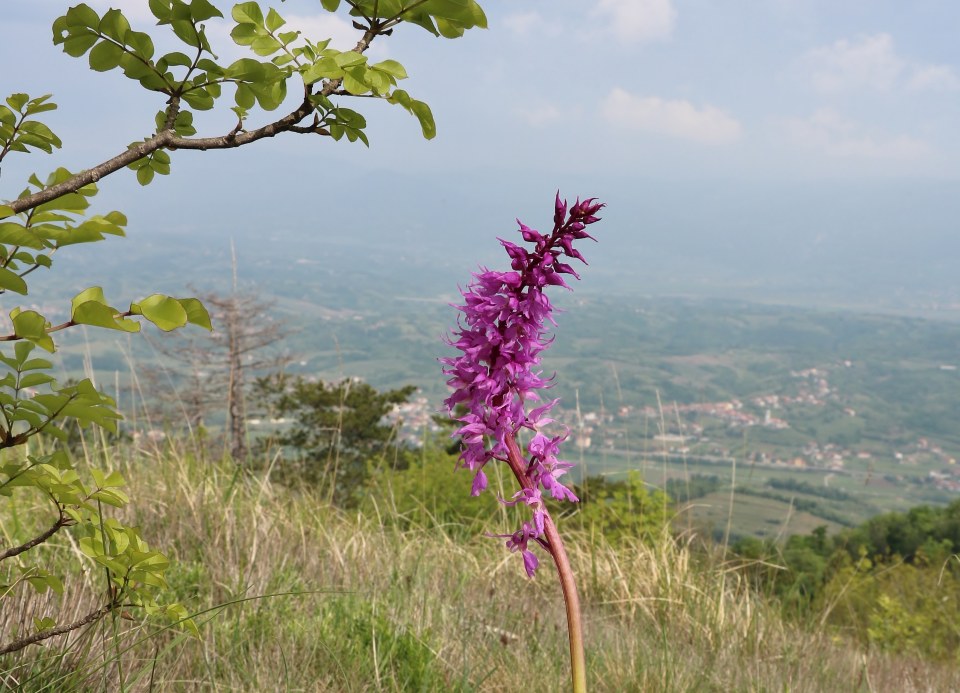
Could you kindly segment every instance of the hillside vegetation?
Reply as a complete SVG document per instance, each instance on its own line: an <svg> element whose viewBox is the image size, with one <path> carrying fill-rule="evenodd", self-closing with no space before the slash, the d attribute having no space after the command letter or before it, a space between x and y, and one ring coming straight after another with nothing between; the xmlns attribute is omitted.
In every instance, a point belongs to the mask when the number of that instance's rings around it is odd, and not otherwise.
<svg viewBox="0 0 960 693"><path fill-rule="evenodd" d="M129 480L131 495L143 499L126 519L139 527L144 537L170 555L169 597L187 605L199 625L200 637L142 622L138 612L0 660L0 684L10 690L437 691L565 690L566 640L556 578L548 570L528 581L517 558L484 534L509 527L496 501L468 498L469 477L454 473L443 452L423 453L406 471L375 470L363 504L349 512L330 506L322 489L281 486L270 479L276 468L252 472L206 456L188 443L176 443L157 449L87 446L87 455L101 465L119 469ZM563 521L584 595L591 688L600 691L776 690L951 690L960 686L956 667L858 644L836 631L821 628L818 619L784 621L779 603L751 589L749 568L722 560L719 553L663 531L605 536L600 532L610 521L583 511L589 522L575 515ZM0 633L27 628L32 614L55 610L66 620L91 608L103 586L98 569L68 575L64 602L23 590L0 611ZM32 507L5 504L4 532L29 534ZM42 550L69 571L76 548L68 534Z"/></svg>
<svg viewBox="0 0 960 693"><path fill-rule="evenodd" d="M661 489L695 475L719 477L717 492L691 509L697 527L725 532L730 488L745 494L735 508L730 535L766 538L808 532L818 526L853 526L876 514L926 504L946 504L958 497L960 446L954 419L960 407L956 350L960 329L957 323L732 302L593 295L559 296L561 338L544 358L545 373L559 373L553 395L562 398L555 414L585 446L566 454L586 463L590 474L624 474L635 469ZM438 337L453 323L454 292L426 294L410 286L384 297L376 281L341 281L334 287L326 273L294 267L285 273L270 265L285 281L272 286L266 300L277 300L278 311L304 317L304 330L283 340L283 349L297 355L287 372L331 382L356 375L377 389L418 386L423 418L438 409L446 391L435 360L443 348ZM113 336L90 332L91 342L65 339L65 376L83 377L88 359L100 382L119 383L119 399L125 403L182 394L190 388L187 364L174 362L153 391L125 381L131 364L155 364L159 355L146 345L126 347ZM222 422L222 412L211 412L206 424L214 428ZM250 272L266 283L267 271L258 264Z"/></svg>

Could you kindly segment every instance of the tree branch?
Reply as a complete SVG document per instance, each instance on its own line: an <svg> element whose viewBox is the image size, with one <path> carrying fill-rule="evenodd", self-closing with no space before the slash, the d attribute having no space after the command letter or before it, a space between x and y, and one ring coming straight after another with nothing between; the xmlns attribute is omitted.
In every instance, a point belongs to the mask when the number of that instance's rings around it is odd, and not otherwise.
<svg viewBox="0 0 960 693"><path fill-rule="evenodd" d="M267 137L272 137L280 133L289 131L301 121L313 112L313 106L306 97L298 108L279 120L254 130L233 132L223 136L202 138L192 138L173 136L165 143L166 148L173 150L182 149L202 150L217 149L227 149L239 147Z"/></svg>
<svg viewBox="0 0 960 693"><path fill-rule="evenodd" d="M56 636L62 635L101 619L120 605L116 599L72 623L48 629L6 644L0 647L0 656L18 651L28 646Z"/></svg>
<svg viewBox="0 0 960 693"><path fill-rule="evenodd" d="M85 170L58 184L49 187L30 195L11 201L7 205L16 213L28 210L78 190L150 154L158 149L165 147L175 133L168 130L156 134L145 141L131 147L122 153L92 168Z"/></svg>
<svg viewBox="0 0 960 693"><path fill-rule="evenodd" d="M314 133L324 135L329 133L321 129L311 128L294 129L300 122L315 110L309 99L311 91L308 87L303 101L295 110L274 122L251 131L233 131L220 137L190 138L177 136L173 129L173 123L179 110L179 97L171 97L163 130L110 159L94 167L83 171L60 183L12 201L6 204L16 213L26 211L78 190L147 156L160 149L187 150L233 149L284 132ZM384 22L371 23L353 49L359 53L365 52L377 35L386 29ZM325 81L319 94L328 97L335 94L342 84L341 79Z"/></svg>
<svg viewBox="0 0 960 693"><path fill-rule="evenodd" d="M0 556L0 561L2 561L25 552L44 542L61 529L69 524L70 520L65 516L61 512L60 516L54 524L47 530L36 537L21 545L5 550Z"/></svg>

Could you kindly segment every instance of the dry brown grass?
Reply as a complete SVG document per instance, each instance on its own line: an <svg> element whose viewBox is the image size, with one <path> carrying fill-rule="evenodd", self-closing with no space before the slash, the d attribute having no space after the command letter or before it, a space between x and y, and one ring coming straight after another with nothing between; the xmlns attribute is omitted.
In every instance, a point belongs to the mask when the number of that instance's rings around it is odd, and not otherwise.
<svg viewBox="0 0 960 693"><path fill-rule="evenodd" d="M566 636L556 577L544 569L534 582L525 578L517 559L488 537L457 543L436 526L401 530L380 518L340 512L321 502L320 495L281 487L260 476L237 474L228 463L200 463L184 452L125 453L121 466L136 502L131 515L151 545L164 548L174 560L169 597L200 613L202 640L123 621L116 639L111 625L3 660L1 683L24 690L119 690L121 675L127 691L405 691L409 690L550 691L567 689ZM615 548L600 539L573 533L569 542L584 598L591 688L598 691L943 691L960 689L960 671L929 663L867 652L828 633L808 631L783 622L773 607L748 591L737 571L693 548L687 540L664 535L654 546L641 543ZM63 621L92 607L102 585L98 575L89 571L69 576L66 599L54 606ZM25 593L0 604L0 630L5 633L44 605L44 599ZM57 560L72 566L70 542L60 542Z"/></svg>

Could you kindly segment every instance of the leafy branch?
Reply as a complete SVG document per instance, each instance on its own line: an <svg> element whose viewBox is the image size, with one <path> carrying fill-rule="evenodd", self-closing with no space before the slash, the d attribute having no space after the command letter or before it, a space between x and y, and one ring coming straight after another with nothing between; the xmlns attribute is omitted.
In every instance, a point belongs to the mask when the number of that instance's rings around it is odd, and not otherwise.
<svg viewBox="0 0 960 693"><path fill-rule="evenodd" d="M263 56L283 53L268 63L244 58L225 68L203 55L213 53L200 22L223 14L206 0L195 0L188 5L180 0L153 0L149 7L161 24L169 24L178 37L197 51L193 59L175 51L153 61L154 45L148 34L134 31L120 11L111 9L101 17L89 6L80 3L54 22L54 41L75 58L87 54L92 68L101 72L117 68L149 90L168 96L164 116L155 133L111 158L32 194L25 194L8 203L9 213L21 213L81 189L125 167L136 167L141 184L149 183L155 172L168 173L170 159L157 157L156 164L138 165L159 151L233 149L286 132L366 141L365 120L353 111L335 106L329 99L333 96L362 96L368 92L405 108L420 120L425 138L436 134L430 108L393 86L408 75L396 60L368 66L364 54L377 37L391 34L394 28L406 21L419 25L438 35L457 36L471 26L485 26L486 18L473 0L453 9L436 0L418 0L408 5L395 2L350 2L351 12L365 21L353 23L363 33L350 51L341 52L328 47L329 41L289 48L300 32L277 32L286 23L273 8L265 16L255 1L237 4L232 13L237 25L231 35L236 42ZM223 84L235 85L239 126L220 136L192 137L185 133L193 116L178 127L183 103L202 110L212 108ZM286 91L286 80L297 73L304 81L304 98L292 111L270 123L248 130L242 126L246 113L256 102L267 111L279 106ZM178 81L167 68L186 67L184 76ZM334 11L340 2L323 1L324 8ZM311 114L315 116L312 125L302 125ZM47 139L47 151L55 141Z"/></svg>
<svg viewBox="0 0 960 693"><path fill-rule="evenodd" d="M65 246L123 236L127 220L119 211L87 215L99 181L124 167L133 169L142 186L170 172L171 152L183 149L206 150L233 149L284 133L309 134L368 143L364 116L342 105L344 98L378 98L405 109L416 117L427 140L436 134L430 107L396 86L408 73L394 59L371 64L365 55L373 41L407 22L437 35L453 39L471 28L486 26L486 17L474 0L347 0L359 38L349 51L332 48L329 40L301 39L299 31L282 31L286 21L272 8L265 13L255 1L232 6L233 40L262 59L242 58L226 66L219 63L206 34L205 23L224 14L209 0L147 0L158 26L169 29L186 48L157 56L152 35L134 30L121 10L109 9L102 16L83 2L68 9L53 25L54 44L73 57L86 57L92 70L102 72L117 70L163 100L151 134L101 163L75 173L59 166L43 180L33 173L17 198L0 203L0 295L27 294L26 277L41 268L52 268L52 255ZM82 427L95 426L116 433L119 416L114 401L86 380L60 387L50 373L53 363L31 355L36 347L55 352L54 334L80 324L128 332L139 332L143 320L168 331L192 324L211 329L210 315L198 299L153 294L121 310L107 302L100 287L89 287L72 298L69 319L54 325L36 310L16 308L9 312L14 331L0 335L0 342L14 342L12 355L0 352L0 365L8 370L0 379L0 499L29 491L47 498L54 505L50 520L28 531L5 532L9 546L0 551L0 602L24 583L40 592L64 590L60 578L37 566L24 565L25 558L65 528L78 537L79 551L106 571L106 603L81 618L61 626L50 616L33 617L36 632L0 645L0 657L94 623L123 607L140 607L149 615L164 615L196 634L196 627L181 604L158 605L154 594L166 585L167 557L147 546L137 530L104 515L104 506L119 508L129 504L121 474L92 468L82 477L63 448L38 456L23 446L38 435L63 442L68 435L59 423L69 420ZM0 163L11 153L52 152L62 146L60 138L35 116L58 108L46 94L35 98L15 92L0 105ZM237 125L220 136L197 136L193 112L213 109L226 86L233 89ZM273 112L286 102L288 80L300 79L303 96L287 114L256 127L245 126L252 108ZM340 0L320 0L326 11L337 11Z"/></svg>

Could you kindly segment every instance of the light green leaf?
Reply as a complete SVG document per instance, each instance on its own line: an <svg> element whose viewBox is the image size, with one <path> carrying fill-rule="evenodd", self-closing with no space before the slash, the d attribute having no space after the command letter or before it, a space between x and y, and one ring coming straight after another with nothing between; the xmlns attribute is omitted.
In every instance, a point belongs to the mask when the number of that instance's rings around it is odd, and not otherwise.
<svg viewBox="0 0 960 693"><path fill-rule="evenodd" d="M424 138L428 140L433 139L436 135L436 125L430 108L425 102L413 100L411 104L411 108L414 114L419 120Z"/></svg>
<svg viewBox="0 0 960 693"><path fill-rule="evenodd" d="M338 66L345 68L363 64L367 62L367 57L363 54L352 51L348 51L334 55L334 60Z"/></svg>
<svg viewBox="0 0 960 693"><path fill-rule="evenodd" d="M35 387L53 382L55 378L45 373L30 373L23 376L20 381L20 388L26 388Z"/></svg>
<svg viewBox="0 0 960 693"><path fill-rule="evenodd" d="M186 313L188 322L204 328L208 330L212 330L212 326L209 314L207 310L199 300L195 298L184 298L178 300Z"/></svg>
<svg viewBox="0 0 960 693"><path fill-rule="evenodd" d="M312 84L322 79L337 79L342 77L344 73L342 69L333 58L325 58L320 59L306 69L302 75L304 83L308 85Z"/></svg>
<svg viewBox="0 0 960 693"><path fill-rule="evenodd" d="M128 332L137 332L141 328L138 322L119 316L120 311L108 305L105 301L101 287L90 287L76 296L72 301L72 310L71 319L78 324L85 324Z"/></svg>
<svg viewBox="0 0 960 693"><path fill-rule="evenodd" d="M256 2L244 2L234 6L231 13L232 18L239 23L248 23L260 26L264 26L264 19L262 11Z"/></svg>
<svg viewBox="0 0 960 693"><path fill-rule="evenodd" d="M266 28L271 32L275 32L287 22L277 13L275 9L270 8L266 18Z"/></svg>
<svg viewBox="0 0 960 693"><path fill-rule="evenodd" d="M6 100L7 103L13 111L20 112L22 111L24 105L28 102L29 98L28 94L22 93L13 93Z"/></svg>
<svg viewBox="0 0 960 693"><path fill-rule="evenodd" d="M79 306L90 301L94 301L106 305L106 302L102 288L97 286L90 287L77 294L72 300L72 312L75 312Z"/></svg>
<svg viewBox="0 0 960 693"><path fill-rule="evenodd" d="M372 69L385 72L397 79L406 79L408 75L404 67L398 62L394 60L388 59L370 66Z"/></svg>
<svg viewBox="0 0 960 693"><path fill-rule="evenodd" d="M22 278L12 271L4 267L0 267L0 289L13 291L22 295L27 295L27 284Z"/></svg>
<svg viewBox="0 0 960 693"><path fill-rule="evenodd" d="M14 327L14 334L19 337L30 341L51 353L55 351L55 346L53 341L46 331L50 325L44 317L35 311L21 311L15 308L10 314Z"/></svg>
<svg viewBox="0 0 960 693"><path fill-rule="evenodd" d="M161 294L154 294L139 302L131 304L130 311L136 314L141 314L148 320L164 331L169 331L186 325L188 321L188 316L185 309L178 300Z"/></svg>

